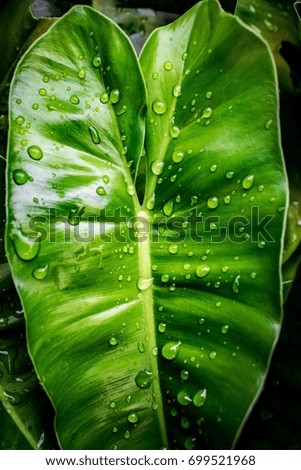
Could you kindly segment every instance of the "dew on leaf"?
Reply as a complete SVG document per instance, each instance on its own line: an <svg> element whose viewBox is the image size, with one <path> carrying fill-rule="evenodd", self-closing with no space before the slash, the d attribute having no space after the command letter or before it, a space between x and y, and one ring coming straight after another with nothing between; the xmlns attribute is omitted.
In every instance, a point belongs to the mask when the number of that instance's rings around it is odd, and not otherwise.
<svg viewBox="0 0 301 470"><path fill-rule="evenodd" d="M77 95L71 95L69 99L72 104L77 105L81 102L80 101Z"/></svg>
<svg viewBox="0 0 301 470"><path fill-rule="evenodd" d="M168 250L170 251L168 252L172 254L176 254L178 253L179 247L177 244L170 244Z"/></svg>
<svg viewBox="0 0 301 470"><path fill-rule="evenodd" d="M168 275L170 274L163 274L161 277L162 282L166 283L167 282L168 282L170 276Z"/></svg>
<svg viewBox="0 0 301 470"><path fill-rule="evenodd" d="M228 171L226 174L226 178L228 179L232 179L234 175L234 172L232 171Z"/></svg>
<svg viewBox="0 0 301 470"><path fill-rule="evenodd" d="M221 333L223 334L227 334L229 329L229 325L223 325L221 329Z"/></svg>
<svg viewBox="0 0 301 470"><path fill-rule="evenodd" d="M203 111L202 118L208 119L213 116L213 111L211 107L205 107Z"/></svg>
<svg viewBox="0 0 301 470"><path fill-rule="evenodd" d="M245 176L242 182L242 187L245 189L249 189L253 186L255 177L253 176L255 175L249 175Z"/></svg>
<svg viewBox="0 0 301 470"><path fill-rule="evenodd" d="M109 344L112 346L116 346L118 343L118 341L116 337L112 336L109 341Z"/></svg>
<svg viewBox="0 0 301 470"><path fill-rule="evenodd" d="M164 162L159 160L155 160L151 165L151 170L153 174L157 176L161 175L164 169L165 164Z"/></svg>
<svg viewBox="0 0 301 470"><path fill-rule="evenodd" d="M166 329L166 323L160 322L162 323L159 323L158 327L158 331L161 333L165 333Z"/></svg>
<svg viewBox="0 0 301 470"><path fill-rule="evenodd" d="M101 103L105 104L108 103L109 99L109 97L108 93L105 92L100 95L100 99Z"/></svg>
<svg viewBox="0 0 301 470"><path fill-rule="evenodd" d="M23 185L27 183L29 179L29 177L26 171L21 169L17 169L13 171L13 178L14 182L18 185Z"/></svg>
<svg viewBox="0 0 301 470"><path fill-rule="evenodd" d="M239 293L240 285L240 275L238 274L234 279L232 283L232 289L233 293L237 294Z"/></svg>
<svg viewBox="0 0 301 470"><path fill-rule="evenodd" d="M164 69L167 71L171 71L173 68L173 64L170 62L168 61L164 63Z"/></svg>
<svg viewBox="0 0 301 470"><path fill-rule="evenodd" d="M40 88L38 92L39 92L40 96L46 96L47 94L47 90L44 88Z"/></svg>
<svg viewBox="0 0 301 470"><path fill-rule="evenodd" d="M172 93L174 97L179 97L181 94L181 85L178 84L174 86L172 90Z"/></svg>
<svg viewBox="0 0 301 470"><path fill-rule="evenodd" d="M34 259L38 255L40 248L40 243L36 241L32 241L24 235L19 231L14 230L10 235L12 239L15 251L18 257L22 260L26 261L30 261Z"/></svg>
<svg viewBox="0 0 301 470"><path fill-rule="evenodd" d="M267 121L264 126L266 130L270 130L270 129L272 125L273 120L271 119Z"/></svg>
<svg viewBox="0 0 301 470"><path fill-rule="evenodd" d="M173 213L174 205L173 200L170 200L166 202L163 207L163 212L166 216L170 217Z"/></svg>
<svg viewBox="0 0 301 470"><path fill-rule="evenodd" d="M35 268L32 274L34 278L38 280L42 280L45 279L48 273L48 266L46 263L46 265Z"/></svg>
<svg viewBox="0 0 301 470"><path fill-rule="evenodd" d="M179 137L181 132L179 128L180 127L178 127L174 125L172 125L169 130L171 137L175 139Z"/></svg>
<svg viewBox="0 0 301 470"><path fill-rule="evenodd" d="M184 415L181 419L181 427L184 429L189 429L190 425L190 423L189 419L185 416Z"/></svg>
<svg viewBox="0 0 301 470"><path fill-rule="evenodd" d="M231 200L231 196L230 195L226 195L224 198L224 203L228 205L229 203L230 205Z"/></svg>
<svg viewBox="0 0 301 470"><path fill-rule="evenodd" d="M94 144L99 144L101 141L99 134L99 133L95 127L91 126L89 126L89 132L92 140Z"/></svg>
<svg viewBox="0 0 301 470"><path fill-rule="evenodd" d="M84 79L86 76L86 71L85 67L82 67L78 72L78 76L80 79Z"/></svg>
<svg viewBox="0 0 301 470"><path fill-rule="evenodd" d="M126 430L123 435L125 439L130 439L131 437L131 435L129 431L127 430Z"/></svg>
<svg viewBox="0 0 301 470"><path fill-rule="evenodd" d="M187 370L182 370L180 374L180 376L182 380L187 381L189 378L189 371Z"/></svg>
<svg viewBox="0 0 301 470"><path fill-rule="evenodd" d="M146 369L139 371L135 378L135 382L138 387L142 389L147 389L151 386L152 382L152 372Z"/></svg>
<svg viewBox="0 0 301 470"><path fill-rule="evenodd" d="M144 353L145 352L145 348L144 344L140 339L137 344L138 351L141 353Z"/></svg>
<svg viewBox="0 0 301 470"><path fill-rule="evenodd" d="M200 264L202 265L197 266L196 271L196 276L200 278L204 278L205 277L209 274L211 270L210 266L209 266L205 264Z"/></svg>
<svg viewBox="0 0 301 470"><path fill-rule="evenodd" d="M155 99L152 104L152 108L153 110L156 114L160 115L164 114L167 110L167 106L165 102L161 100L157 99Z"/></svg>
<svg viewBox="0 0 301 470"><path fill-rule="evenodd" d="M40 160L43 156L43 152L39 146L34 145L27 147L27 152L30 157L35 160Z"/></svg>
<svg viewBox="0 0 301 470"><path fill-rule="evenodd" d="M189 405L192 401L192 400L187 391L185 390L180 390L182 391L178 392L177 397L178 402L182 405L185 406Z"/></svg>
<svg viewBox="0 0 301 470"><path fill-rule="evenodd" d="M106 184L110 183L109 182L109 176L108 175L104 175L102 178L103 182Z"/></svg>
<svg viewBox="0 0 301 470"><path fill-rule="evenodd" d="M257 243L257 247L261 249L263 249L265 247L266 243L265 241L261 240Z"/></svg>
<svg viewBox="0 0 301 470"><path fill-rule="evenodd" d="M119 116L121 116L126 113L127 109L127 107L128 106L124 105L116 111L116 115Z"/></svg>
<svg viewBox="0 0 301 470"><path fill-rule="evenodd" d="M215 351L211 351L209 354L209 358L213 360L216 358L217 354L217 352Z"/></svg>
<svg viewBox="0 0 301 470"><path fill-rule="evenodd" d="M212 166L211 164L210 171L211 172L213 173L216 172L217 169L217 165L216 164L213 164Z"/></svg>
<svg viewBox="0 0 301 470"><path fill-rule="evenodd" d="M203 389L198 390L193 397L193 402L194 406L199 407L200 407L204 406L207 396L207 391L204 387Z"/></svg>
<svg viewBox="0 0 301 470"><path fill-rule="evenodd" d="M17 125L21 125L25 122L25 118L22 116L18 116L15 120L15 122Z"/></svg>
<svg viewBox="0 0 301 470"><path fill-rule="evenodd" d="M135 187L134 185L130 183L131 184L127 184L127 193L131 196L133 196L135 193Z"/></svg>
<svg viewBox="0 0 301 470"><path fill-rule="evenodd" d="M139 421L139 417L137 413L131 412L133 413L131 413L127 416L127 420L131 423L133 423L133 424L138 422Z"/></svg>
<svg viewBox="0 0 301 470"><path fill-rule="evenodd" d="M95 68L99 68L101 65L101 59L99 55L97 55L93 57L92 63Z"/></svg>
<svg viewBox="0 0 301 470"><path fill-rule="evenodd" d="M143 291L147 289L152 286L153 282L153 278L146 278L139 276L137 282L137 286L140 291Z"/></svg>
<svg viewBox="0 0 301 470"><path fill-rule="evenodd" d="M164 358L168 360L172 360L176 358L179 352L181 346L181 342L179 341L177 342L169 342L164 345L162 349L162 354Z"/></svg>
<svg viewBox="0 0 301 470"><path fill-rule="evenodd" d="M101 196L105 195L107 194L105 188L103 186L99 186L96 190L97 194Z"/></svg>
<svg viewBox="0 0 301 470"><path fill-rule="evenodd" d="M207 206L209 209L213 209L217 208L219 204L219 199L215 196L211 196L213 197L208 198L207 202Z"/></svg>
<svg viewBox="0 0 301 470"><path fill-rule="evenodd" d="M115 104L119 102L120 98L120 91L117 89L113 89L110 93L110 102L113 104Z"/></svg>

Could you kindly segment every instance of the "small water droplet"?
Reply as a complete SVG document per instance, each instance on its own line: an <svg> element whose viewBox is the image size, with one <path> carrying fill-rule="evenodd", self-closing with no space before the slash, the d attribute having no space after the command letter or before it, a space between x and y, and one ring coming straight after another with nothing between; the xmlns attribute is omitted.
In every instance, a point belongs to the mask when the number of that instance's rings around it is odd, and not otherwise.
<svg viewBox="0 0 301 470"><path fill-rule="evenodd" d="M89 127L89 132L92 140L94 144L99 144L101 141L99 134L96 128L92 126Z"/></svg>
<svg viewBox="0 0 301 470"><path fill-rule="evenodd" d="M146 278L139 276L137 282L137 286L140 291L143 291L147 289L152 286L153 282L153 278Z"/></svg>
<svg viewBox="0 0 301 470"><path fill-rule="evenodd" d="M153 174L157 176L161 175L164 169L165 163L165 162L159 160L155 160L151 165L151 170Z"/></svg>
<svg viewBox="0 0 301 470"><path fill-rule="evenodd" d="M210 172L214 173L214 171L215 173L217 169L217 165L215 164L210 167Z"/></svg>
<svg viewBox="0 0 301 470"><path fill-rule="evenodd" d="M216 358L217 354L217 352L215 351L211 351L209 355L209 358L213 360Z"/></svg>
<svg viewBox="0 0 301 470"><path fill-rule="evenodd" d="M160 322L162 323L159 323L158 327L158 331L161 333L165 333L166 329L166 323Z"/></svg>
<svg viewBox="0 0 301 470"><path fill-rule="evenodd" d="M208 119L213 116L213 111L211 107L205 107L203 111L202 118Z"/></svg>
<svg viewBox="0 0 301 470"><path fill-rule="evenodd" d="M115 104L119 102L120 98L120 91L117 89L113 89L110 93L110 102L113 104Z"/></svg>
<svg viewBox="0 0 301 470"><path fill-rule="evenodd" d="M119 116L121 116L126 113L127 109L127 107L128 106L124 105L116 111L116 115Z"/></svg>
<svg viewBox="0 0 301 470"><path fill-rule="evenodd" d="M69 99L72 104L77 105L81 102L80 101L77 95L71 95Z"/></svg>
<svg viewBox="0 0 301 470"><path fill-rule="evenodd" d="M155 204L155 193L151 193L153 194L148 198L147 203L146 205L148 210L152 210L154 208Z"/></svg>
<svg viewBox="0 0 301 470"><path fill-rule="evenodd" d="M38 280L42 280L45 279L48 273L48 266L46 263L46 265L35 268L32 274L34 278Z"/></svg>
<svg viewBox="0 0 301 470"><path fill-rule="evenodd" d="M193 402L194 406L199 407L200 407L204 406L207 396L207 391L204 387L203 389L198 390L193 397Z"/></svg>
<svg viewBox="0 0 301 470"><path fill-rule="evenodd" d="M84 79L86 76L86 69L87 68L83 67L78 71L78 76L80 79Z"/></svg>
<svg viewBox="0 0 301 470"><path fill-rule="evenodd" d="M179 246L176 244L170 244L168 249L169 251L169 253L173 254L177 254L179 250Z"/></svg>
<svg viewBox="0 0 301 470"><path fill-rule="evenodd" d="M181 131L178 126L172 125L169 130L170 134L172 138L177 139L180 135Z"/></svg>
<svg viewBox="0 0 301 470"><path fill-rule="evenodd" d="M137 344L138 351L141 353L144 353L145 352L145 348L144 344L140 339Z"/></svg>
<svg viewBox="0 0 301 470"><path fill-rule="evenodd" d="M17 169L13 171L13 178L14 182L18 185L22 185L27 183L29 179L29 177L26 171L21 169Z"/></svg>
<svg viewBox="0 0 301 470"><path fill-rule="evenodd" d="M184 445L186 450L193 450L195 448L196 444L196 438L194 437L188 436L185 440Z"/></svg>
<svg viewBox="0 0 301 470"><path fill-rule="evenodd" d="M269 120L265 123L265 126L264 126L266 130L270 130L270 129L272 125L273 120L271 119Z"/></svg>
<svg viewBox="0 0 301 470"><path fill-rule="evenodd" d="M254 271L252 271L250 275L251 278L254 279L257 277L257 273Z"/></svg>
<svg viewBox="0 0 301 470"><path fill-rule="evenodd" d="M135 187L134 185L130 183L131 184L127 184L127 193L131 196L133 196L135 193Z"/></svg>
<svg viewBox="0 0 301 470"><path fill-rule="evenodd" d="M196 271L196 276L200 278L204 278L205 277L210 273L211 269L208 265L204 264L197 266Z"/></svg>
<svg viewBox="0 0 301 470"><path fill-rule="evenodd" d="M181 94L181 85L178 84L174 86L172 92L172 93L174 97L179 97Z"/></svg>
<svg viewBox="0 0 301 470"><path fill-rule="evenodd" d="M103 186L99 186L96 190L97 194L101 196L105 195L107 194L105 188Z"/></svg>
<svg viewBox="0 0 301 470"><path fill-rule="evenodd" d="M265 241L261 240L257 243L258 248L263 249L265 247L266 243Z"/></svg>
<svg viewBox="0 0 301 470"><path fill-rule="evenodd" d="M171 71L173 68L173 64L170 62L168 61L164 63L164 69L167 71Z"/></svg>
<svg viewBox="0 0 301 470"><path fill-rule="evenodd" d="M234 175L234 172L232 171L230 171L226 173L226 178L228 179L232 179Z"/></svg>
<svg viewBox="0 0 301 470"><path fill-rule="evenodd" d="M96 57L95 55L92 61L92 63L95 68L99 68L101 65L101 59L99 55L97 53Z"/></svg>
<svg viewBox="0 0 301 470"><path fill-rule="evenodd" d="M116 403L113 401L109 403L109 407L112 409L114 409L116 407Z"/></svg>
<svg viewBox="0 0 301 470"><path fill-rule="evenodd" d="M185 390L180 390L182 391L178 392L177 397L178 402L182 405L185 406L189 405L192 401L192 400L187 391Z"/></svg>
<svg viewBox="0 0 301 470"><path fill-rule="evenodd" d="M173 213L174 205L173 200L170 200L166 202L163 207L163 212L166 216L170 217Z"/></svg>
<svg viewBox="0 0 301 470"><path fill-rule="evenodd" d="M139 421L139 417L137 413L131 412L133 413L130 413L127 417L128 421L133 424L138 422Z"/></svg>
<svg viewBox="0 0 301 470"><path fill-rule="evenodd" d="M170 274L163 274L161 277L162 282L166 283L167 282L168 282L170 276L168 275Z"/></svg>
<svg viewBox="0 0 301 470"><path fill-rule="evenodd" d="M153 102L152 107L153 111L157 114L160 115L164 114L167 110L167 106L165 102L161 100L157 99L156 98Z"/></svg>
<svg viewBox="0 0 301 470"><path fill-rule="evenodd" d="M221 329L221 333L223 334L227 334L229 329L229 325L223 325Z"/></svg>
<svg viewBox="0 0 301 470"><path fill-rule="evenodd" d="M229 203L230 205L231 200L231 196L230 195L226 195L224 198L224 203L228 205Z"/></svg>
<svg viewBox="0 0 301 470"><path fill-rule="evenodd" d="M215 196L211 196L213 197L208 198L207 202L207 206L209 209L213 209L217 208L219 204L219 199Z"/></svg>
<svg viewBox="0 0 301 470"><path fill-rule="evenodd" d="M232 289L233 293L237 294L239 293L240 285L240 275L238 274L234 279L232 283Z"/></svg>
<svg viewBox="0 0 301 470"><path fill-rule="evenodd" d="M109 344L112 346L116 346L118 343L118 341L116 337L112 336L109 341Z"/></svg>
<svg viewBox="0 0 301 470"><path fill-rule="evenodd" d="M18 116L15 120L15 122L17 125L21 125L25 122L25 118L22 116Z"/></svg>
<svg viewBox="0 0 301 470"><path fill-rule="evenodd" d="M253 186L255 177L253 176L255 175L249 175L245 176L242 182L242 187L245 189L249 189Z"/></svg>
<svg viewBox="0 0 301 470"><path fill-rule="evenodd" d="M39 146L33 145L27 148L27 152L30 157L35 160L40 160L43 156L43 152Z"/></svg>
<svg viewBox="0 0 301 470"><path fill-rule="evenodd" d="M205 95L207 99L211 99L212 97L212 92L211 91L207 91Z"/></svg>
<svg viewBox="0 0 301 470"><path fill-rule="evenodd" d="M123 435L125 439L130 439L131 437L131 435L129 431L127 430L126 430Z"/></svg>
<svg viewBox="0 0 301 470"><path fill-rule="evenodd" d="M164 345L162 349L162 354L164 358L168 360L172 360L176 358L179 352L181 346L181 342L179 341L177 342L169 342Z"/></svg>
<svg viewBox="0 0 301 470"><path fill-rule="evenodd" d="M187 381L189 378L189 371L187 370L182 370L180 374L180 376L182 380Z"/></svg>
<svg viewBox="0 0 301 470"><path fill-rule="evenodd" d="M139 371L135 378L135 382L138 387L142 389L147 389L151 386L152 382L152 372L146 369Z"/></svg>
<svg viewBox="0 0 301 470"><path fill-rule="evenodd" d="M44 88L40 88L38 92L39 92L40 96L46 96L47 94L47 90Z"/></svg>
<svg viewBox="0 0 301 470"><path fill-rule="evenodd" d="M109 97L108 93L105 92L100 95L100 99L101 103L105 104L108 103L109 99Z"/></svg>

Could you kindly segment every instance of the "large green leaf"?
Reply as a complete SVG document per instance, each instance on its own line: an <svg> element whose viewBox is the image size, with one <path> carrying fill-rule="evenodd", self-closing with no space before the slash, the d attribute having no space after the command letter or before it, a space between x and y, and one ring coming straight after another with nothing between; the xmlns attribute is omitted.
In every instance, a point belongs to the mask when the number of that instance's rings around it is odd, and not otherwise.
<svg viewBox="0 0 301 470"><path fill-rule="evenodd" d="M126 36L109 20L86 6L73 9L30 49L18 66L11 90L7 184L8 200L7 248L14 276L26 313L29 350L41 381L56 408L56 430L62 448L220 448L232 447L262 387L281 322L280 258L287 191L278 133L278 107L274 66L266 44L234 17L223 12L215 0L202 1L173 24L154 32L142 52L141 67ZM147 172L144 203L139 200L134 187L145 137ZM247 60L242 52L252 50Z"/></svg>

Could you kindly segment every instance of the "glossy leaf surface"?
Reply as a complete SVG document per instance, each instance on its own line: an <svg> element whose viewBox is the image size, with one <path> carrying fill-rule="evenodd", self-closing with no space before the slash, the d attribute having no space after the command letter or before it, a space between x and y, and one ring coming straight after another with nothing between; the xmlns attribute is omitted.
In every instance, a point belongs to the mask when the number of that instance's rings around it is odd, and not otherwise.
<svg viewBox="0 0 301 470"><path fill-rule="evenodd" d="M225 14L214 0L199 3L176 22L153 33L141 54L141 68L127 38L113 23L88 7L74 8L28 51L17 69L12 86L8 180L8 215L7 246L15 280L25 308L30 353L41 381L55 406L58 438L63 448L91 449L106 448L231 448L262 386L279 329L281 317L280 272L279 265L286 200L286 182L279 143L275 69L266 44L229 14ZM147 171L144 203L136 195L135 182L145 135ZM238 50L254 50L247 63Z"/></svg>

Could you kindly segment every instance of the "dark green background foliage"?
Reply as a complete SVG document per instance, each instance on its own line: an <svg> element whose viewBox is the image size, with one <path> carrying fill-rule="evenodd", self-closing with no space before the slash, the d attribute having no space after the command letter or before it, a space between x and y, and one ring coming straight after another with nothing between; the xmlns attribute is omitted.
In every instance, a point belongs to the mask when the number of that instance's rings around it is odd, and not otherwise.
<svg viewBox="0 0 301 470"><path fill-rule="evenodd" d="M292 2L248 0L220 1L223 8L246 24L267 42L274 59L278 75L280 114L279 129L277 123L277 100L272 59L263 43L231 16L218 13L213 1L207 13L205 1L173 26L154 32L139 59L148 94L146 100L142 76L131 46L113 24L91 10L79 9L54 26L22 59L12 85L7 178L8 224L7 250L14 275L13 281L4 246L5 210L5 176L8 129L8 91L17 64L31 44L56 22L51 16L60 16L76 4L88 4L111 18L127 33L138 52L152 31L178 17L198 2L111 0L83 2L50 0L34 3L30 13L31 1L2 1L0 8L0 168L1 172L0 283L1 294L0 309L0 449L49 449L62 448L161 448L168 439L170 448L198 448L299 449L301 440L300 378L300 309L298 295L300 252L300 83L300 23ZM26 214L45 215L41 197L75 228L72 217L79 215L82 224L102 207L113 214L115 208L127 206L126 216L149 213L149 234L159 236L160 244L135 244L129 237L123 248L134 252L129 256L115 240L100 253L97 243L62 243L42 243L38 257L33 257L32 245L27 252L28 261L21 261L14 250L26 248L18 236L19 224L26 226ZM201 244L174 242L167 231L156 232L155 216L191 216L192 206L205 215L218 214L222 219L246 210L253 197L263 214L276 214L269 228L277 242L262 249L248 241L234 248L230 242L211 247L209 238ZM279 130L289 180L290 195L282 267L282 288L285 302L281 333L269 367L269 362L281 321L279 261L283 211L274 210L285 205L285 183L278 140ZM11 173L20 167L35 179L16 185ZM107 68L99 73L90 56L95 44ZM40 161L29 159L28 146L37 144L45 153ZM180 53L185 37L190 45L187 61ZM154 111L157 98L167 102L167 110ZM101 194L96 192L98 176L106 174ZM138 166L144 135L145 118L146 152ZM239 183L224 178L228 171L234 170ZM101 311L111 320L91 320ZM116 305L124 311L114 319L111 313ZM74 269L74 252L80 267L80 277ZM58 105L65 116L65 126L58 118ZM153 373L153 385L145 375L145 368ZM108 104L99 97L109 91ZM128 298L122 306L123 284ZM131 71L129 83L124 76L124 70ZM121 273L120 257L128 270ZM99 122L98 107L106 117ZM203 97L198 96L201 76ZM131 86L135 86L135 95L129 96ZM143 378L147 386L136 387ZM76 90L66 95L66 86ZM114 103L116 87L121 92ZM248 111L238 105L243 99ZM201 358L201 368L192 358ZM50 102L50 90L57 98ZM33 205L33 193L40 197ZM53 402L57 415L55 429ZM167 272L173 273L173 279L167 279ZM108 264L115 277L108 275ZM220 207L210 208L217 200ZM38 91L46 88L46 97ZM258 189L264 181L264 192ZM26 312L26 334L23 307Z"/></svg>

